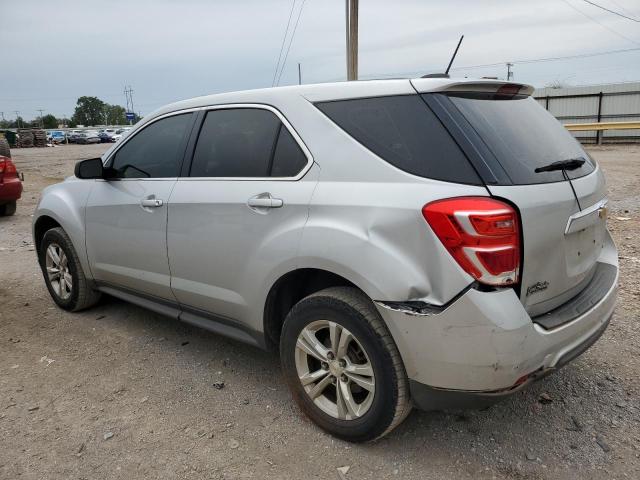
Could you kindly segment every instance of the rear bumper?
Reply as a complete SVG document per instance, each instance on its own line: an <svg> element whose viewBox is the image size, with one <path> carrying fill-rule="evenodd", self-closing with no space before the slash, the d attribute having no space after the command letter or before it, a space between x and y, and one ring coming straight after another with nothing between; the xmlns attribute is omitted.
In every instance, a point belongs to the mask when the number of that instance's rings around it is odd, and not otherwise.
<svg viewBox="0 0 640 480"><path fill-rule="evenodd" d="M0 204L16 200L20 198L23 188L22 183L18 177L14 179L6 180L4 182L0 182Z"/></svg>
<svg viewBox="0 0 640 480"><path fill-rule="evenodd" d="M561 357L555 366L541 369L531 374L523 381L517 385L505 390L476 392L472 391L444 389L436 388L415 381L410 379L410 389L413 402L415 406L423 410L472 409L476 409L489 406L519 391L531 383L541 379L561 368L583 353L600 338L608 326L610 317L602 326L580 345L578 345Z"/></svg>
<svg viewBox="0 0 640 480"><path fill-rule="evenodd" d="M556 328L547 329L533 322L513 290L486 292L470 289L439 314L420 315L389 309L377 304L377 308L389 327L402 356L411 384L412 395L417 406L426 409L452 408L456 404L461 407L491 403L556 370L578 356L599 338L606 328L613 313L617 294L617 262L614 256L608 263L614 266L616 271L604 296L576 318Z"/></svg>

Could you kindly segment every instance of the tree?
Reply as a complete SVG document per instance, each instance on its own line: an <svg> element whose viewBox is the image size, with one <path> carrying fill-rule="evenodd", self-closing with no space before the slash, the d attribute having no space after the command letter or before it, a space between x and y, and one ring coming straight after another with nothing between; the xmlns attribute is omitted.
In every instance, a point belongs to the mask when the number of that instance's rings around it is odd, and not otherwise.
<svg viewBox="0 0 640 480"><path fill-rule="evenodd" d="M123 125L127 123L126 116L126 109L119 105L105 105L105 112L106 124L111 125Z"/></svg>
<svg viewBox="0 0 640 480"><path fill-rule="evenodd" d="M72 119L74 123L88 126L104 124L105 122L105 110L106 104L96 97L83 96L78 99L74 114Z"/></svg>
<svg viewBox="0 0 640 480"><path fill-rule="evenodd" d="M47 129L53 129L57 128L59 123L55 116L51 114L44 115L41 120L43 127Z"/></svg>

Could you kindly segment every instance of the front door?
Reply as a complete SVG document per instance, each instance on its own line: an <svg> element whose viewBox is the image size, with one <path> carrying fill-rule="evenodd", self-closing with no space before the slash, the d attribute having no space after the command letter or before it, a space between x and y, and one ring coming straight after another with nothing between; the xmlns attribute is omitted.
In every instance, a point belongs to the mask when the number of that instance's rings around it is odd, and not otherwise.
<svg viewBox="0 0 640 480"><path fill-rule="evenodd" d="M166 239L167 203L178 176L183 159L185 142L192 123L191 112L162 118L148 125L128 139L107 161L109 180L96 180L87 202L86 213L86 242L91 271L97 281L112 286L121 287L165 299L174 300L171 292Z"/></svg>

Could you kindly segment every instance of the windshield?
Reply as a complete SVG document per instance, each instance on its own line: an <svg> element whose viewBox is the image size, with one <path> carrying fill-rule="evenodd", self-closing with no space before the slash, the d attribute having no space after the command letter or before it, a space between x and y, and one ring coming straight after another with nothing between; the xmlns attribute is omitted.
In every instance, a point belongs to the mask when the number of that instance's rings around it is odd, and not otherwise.
<svg viewBox="0 0 640 480"><path fill-rule="evenodd" d="M553 162L575 159L584 159L585 163L579 168L567 172L570 179L586 175L594 170L595 164L574 137L549 113L530 97L518 97L507 99L501 99L462 95L449 95L450 100L476 131L495 156L514 184L531 184L564 181L563 171L535 172L536 168L547 166Z"/></svg>

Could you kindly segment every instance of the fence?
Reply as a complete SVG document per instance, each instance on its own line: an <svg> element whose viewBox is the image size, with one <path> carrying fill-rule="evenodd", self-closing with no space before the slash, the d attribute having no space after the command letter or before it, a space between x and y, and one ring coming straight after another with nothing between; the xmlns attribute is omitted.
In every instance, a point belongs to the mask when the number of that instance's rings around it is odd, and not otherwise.
<svg viewBox="0 0 640 480"><path fill-rule="evenodd" d="M534 92L534 98L560 121L564 124L572 124L570 129L577 138L583 143L626 142L635 142L640 141L640 128L630 128L618 129L616 122L640 122L640 83L629 83L582 87L573 87L557 89L548 87ZM578 124L595 124L581 128ZM602 126L595 125L603 122Z"/></svg>

